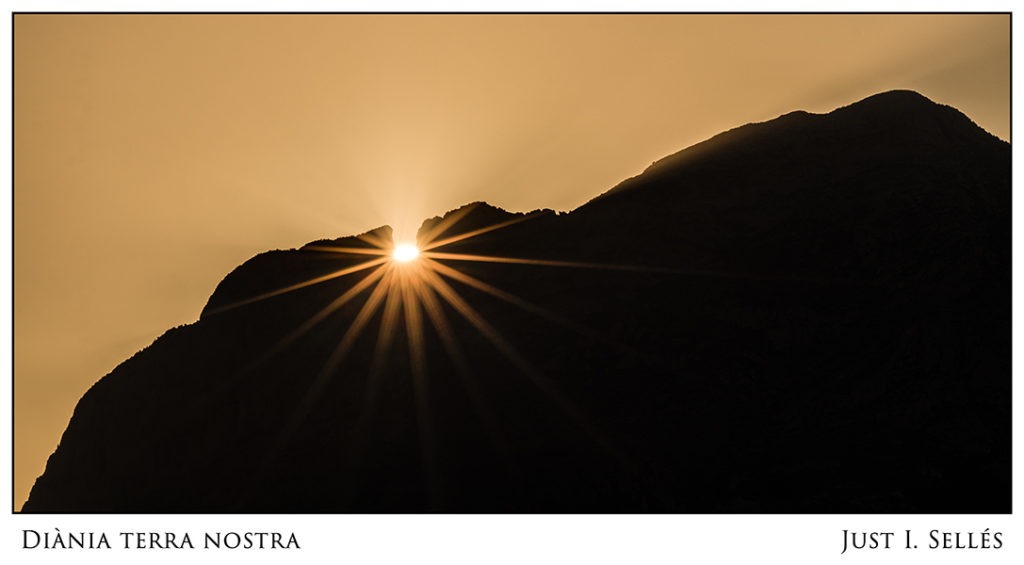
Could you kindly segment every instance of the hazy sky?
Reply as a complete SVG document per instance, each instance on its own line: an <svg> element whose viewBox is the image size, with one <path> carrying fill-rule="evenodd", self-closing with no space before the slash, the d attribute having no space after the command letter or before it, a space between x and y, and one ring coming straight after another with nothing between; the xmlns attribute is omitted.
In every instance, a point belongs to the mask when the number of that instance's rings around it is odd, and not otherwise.
<svg viewBox="0 0 1024 565"><path fill-rule="evenodd" d="M1010 82L1010 19L1009 15L585 16L74 16L20 15L15 17L14 127L15 506L20 508L86 388L170 327L194 321L214 288L230 270L258 252L353 234L388 223L409 239L423 219L478 199L518 212L542 207L570 210L644 168L654 160L730 128L800 109L822 113L881 91L906 87L958 108L992 133L1009 140Z"/></svg>

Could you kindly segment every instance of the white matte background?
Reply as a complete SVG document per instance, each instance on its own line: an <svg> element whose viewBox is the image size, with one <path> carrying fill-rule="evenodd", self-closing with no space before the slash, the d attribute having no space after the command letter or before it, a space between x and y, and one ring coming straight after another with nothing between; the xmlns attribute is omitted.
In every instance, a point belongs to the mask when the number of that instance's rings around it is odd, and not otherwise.
<svg viewBox="0 0 1024 565"><path fill-rule="evenodd" d="M1014 515L445 515L403 516L375 515L4 515L0 547L5 563L192 563L222 563L244 560L248 563L317 563L667 563L1024 563L1024 529L1020 519L1021 419L1014 410ZM0 61L4 77L10 77L10 11L227 10L426 10L667 11L671 10L740 11L855 11L934 10L1012 11L1011 3L913 3L907 2L807 3L730 2L698 5L667 2L392 2L293 2L288 4L259 2L149 2L10 2L0 41L4 51ZM294 531L303 547L301 551L263 550L119 550L120 531L190 532L194 543L202 545L202 532ZM53 532L56 527L63 531L105 531L115 550L22 550L22 529ZM927 550L928 530L979 532L985 529L1003 532L1002 550ZM11 486L11 347L0 348L6 386L0 386L0 421L4 422L0 445L6 465L0 465L0 484ZM897 532L895 549L851 551L841 556L843 530ZM1 294L11 298L11 229L0 229ZM0 342L11 344L11 301L1 300ZM1021 229L1014 223L1014 295L1020 288ZM914 529L920 550L901 550L904 529ZM1014 304L1014 351L1021 351L1019 301ZM10 182L1 204L5 221L12 220ZM3 113L5 153L10 156L10 112ZM1014 198L1014 217L1021 217L1022 198ZM2 90L3 104L10 109L10 86ZM10 180L11 160L6 158L1 173ZM1021 386L1014 386L1014 406L1020 407ZM3 489L6 508L12 508L10 488ZM1014 41L1014 61L1020 61L1018 45ZM1019 364L1015 363L1014 382L1018 380ZM1021 163L1014 153L1014 170Z"/></svg>

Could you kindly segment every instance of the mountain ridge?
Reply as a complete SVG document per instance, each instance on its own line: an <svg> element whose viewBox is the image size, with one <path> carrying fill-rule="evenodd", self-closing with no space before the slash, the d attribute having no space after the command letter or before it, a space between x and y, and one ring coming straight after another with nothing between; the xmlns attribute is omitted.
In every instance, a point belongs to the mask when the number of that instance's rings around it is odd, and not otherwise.
<svg viewBox="0 0 1024 565"><path fill-rule="evenodd" d="M247 303L250 298L356 266L367 258L318 251L324 246L368 248L390 238L386 226L357 236L312 242L296 250L261 253L234 270L216 287L198 322L169 331L89 388L23 511L177 511L774 512L1004 512L1009 508L1009 145L920 95L902 92L877 95L826 114L790 113L771 121L741 126L655 162L650 168L565 215L547 210L515 214L479 202L424 221L420 235L457 216L441 239L515 219L504 227L445 245L443 251L592 265L586 268L449 261L462 273L506 293L505 299L452 279L453 289L507 341L499 349L474 321L445 303L449 329L463 347L464 361L449 360L441 335L425 335L434 428L434 472L424 451L416 389L408 383L412 354L395 348L385 368L373 360L385 336L401 344L407 330L385 332L382 318L373 316L334 380L317 377L360 314L359 301L348 302L282 351L282 335L318 316L324 305L368 283L366 270ZM302 424L294 424L291 407L308 405L306 390L321 391ZM832 445L828 438L861 435L866 443ZM470 360L476 385L459 377ZM501 353L514 342L518 357Z"/></svg>
<svg viewBox="0 0 1024 565"><path fill-rule="evenodd" d="M655 161L640 174L626 179L587 203L603 198L633 186L646 175L655 174L668 167L677 167L689 161L696 160L709 151L719 151L726 145L740 141L751 135L762 135L767 130L776 130L781 127L800 127L830 116L845 117L852 114L856 118L872 118L879 120L896 117L905 117L907 112L927 117L936 117L941 114L944 118L964 121L993 139L1008 144L979 126L968 117L953 107L936 103L916 91L908 90L893 90L876 94L825 113L814 113L802 110L796 110L765 121L748 123L730 129Z"/></svg>
<svg viewBox="0 0 1024 565"><path fill-rule="evenodd" d="M987 132L953 107L939 104L912 90L893 90L876 94L861 100L825 113L813 113L802 110L792 111L773 119L741 125L655 161L640 174L626 179L577 208L582 208L593 202L651 181L652 177L656 178L667 168L675 168L700 157L706 150L720 150L722 145L737 141L740 136L765 127L775 128L785 122L804 122L838 114L857 113L860 119L868 112L880 117L897 115L908 110L929 117L938 112L970 124L982 132L1008 146L1008 143ZM474 213L466 220L459 222L445 234L449 236L483 226L526 214L551 213L555 211L542 209L526 212L511 212L482 201L476 201L452 209L439 216L425 219L418 231L418 239L427 232L431 226L463 211L468 207L478 207L486 214ZM364 239L365 235L381 233L380 237L387 241L391 241L391 226L385 225L358 235L314 241L301 246L299 250L321 245L358 246L371 246ZM241 276L240 270L246 268L244 263L227 276ZM218 293L216 289L202 312L211 308L210 304ZM236 301L244 298L244 292L234 292ZM247 291L250 296L256 294L250 287Z"/></svg>

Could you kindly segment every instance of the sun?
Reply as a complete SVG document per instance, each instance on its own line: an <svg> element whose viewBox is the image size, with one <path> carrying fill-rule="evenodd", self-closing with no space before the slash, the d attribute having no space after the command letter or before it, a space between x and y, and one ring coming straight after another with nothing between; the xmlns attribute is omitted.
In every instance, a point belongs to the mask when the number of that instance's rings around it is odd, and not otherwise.
<svg viewBox="0 0 1024 565"><path fill-rule="evenodd" d="M402 244L395 247L392 253L392 257L399 262L408 262L418 257L420 251L416 246L408 244Z"/></svg>

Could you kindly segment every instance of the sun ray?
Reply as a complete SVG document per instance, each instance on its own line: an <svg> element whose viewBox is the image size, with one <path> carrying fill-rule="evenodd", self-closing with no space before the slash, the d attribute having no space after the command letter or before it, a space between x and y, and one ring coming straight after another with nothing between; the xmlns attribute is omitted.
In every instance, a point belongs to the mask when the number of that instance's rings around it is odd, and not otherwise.
<svg viewBox="0 0 1024 565"><path fill-rule="evenodd" d="M348 451L350 464L354 464L353 469L358 469L361 455L367 434L367 429L372 421L381 382L381 375L385 368L388 354L391 349L395 331L403 305L398 287L397 280L401 275L392 267L387 283L381 282L383 292L378 301L384 300L383 312L380 326L372 355L371 361L356 419L349 432ZM355 488L355 482L350 487Z"/></svg>
<svg viewBox="0 0 1024 565"><path fill-rule="evenodd" d="M417 425L419 435L425 487L433 509L438 510L441 504L441 494L432 415L430 406L426 356L422 315L419 304L412 286L416 282L410 279L410 272L399 274L399 285L401 289L412 376L414 398L416 407Z"/></svg>
<svg viewBox="0 0 1024 565"><path fill-rule="evenodd" d="M264 364L345 304L349 302L384 275L386 268L379 267L350 289L315 314L297 328L287 334L272 346L249 362L241 369L228 378L224 379L217 385L219 391L236 385L239 379L251 374Z"/></svg>
<svg viewBox="0 0 1024 565"><path fill-rule="evenodd" d="M275 344L264 352L246 367L243 372L250 371L278 353L303 335L354 298L375 282L383 277L386 271L386 267L379 267L373 272L312 316L298 327L290 332Z"/></svg>
<svg viewBox="0 0 1024 565"><path fill-rule="evenodd" d="M391 245L390 241L376 234L376 231L372 231L356 236L357 238L378 248L385 249Z"/></svg>
<svg viewBox="0 0 1024 565"><path fill-rule="evenodd" d="M427 283L503 354L523 373L529 378L534 385L562 410L564 414L609 453L628 463L628 459L624 458L621 451L613 445L609 438L567 398L536 368L527 360L485 320L453 289L436 274L425 268L423 274Z"/></svg>
<svg viewBox="0 0 1024 565"><path fill-rule="evenodd" d="M210 310L209 314L215 314L220 313L243 306L320 283L364 270L384 263L390 260L386 257L373 260L340 270L279 289Z"/></svg>
<svg viewBox="0 0 1024 565"><path fill-rule="evenodd" d="M326 385L329 379L348 353L354 343L385 297L390 286L393 274L389 268L385 275L377 285L364 304L343 336L341 340L310 385L303 399L296 411L289 429L294 429L306 415Z"/></svg>
<svg viewBox="0 0 1024 565"><path fill-rule="evenodd" d="M469 364L460 346L438 299L428 284L424 284L422 277L412 285L412 287L437 333L448 356L455 367L456 372L466 388L473 409L482 424L496 451L510 467L512 460L509 447L499 432L499 426L493 415L494 413Z"/></svg>
<svg viewBox="0 0 1024 565"><path fill-rule="evenodd" d="M478 207L480 203L472 203L454 212L447 217L443 219L432 227L422 236L418 238L422 245L427 245L450 228L469 213Z"/></svg>
<svg viewBox="0 0 1024 565"><path fill-rule="evenodd" d="M372 256L376 259L242 301L216 311L232 308L384 264L347 291L282 338L259 358L267 359L315 327L334 312L376 283L375 287L293 411L291 418L267 449L265 464L277 455L311 411L338 368L377 311L384 307L361 400L345 446L353 474L349 486L349 500L356 492L360 470L360 453L364 450L395 333L404 321L424 484L432 508L437 509L442 498L428 377L423 313L427 315L468 392L471 403L499 455L505 461L512 479L518 475L514 459L499 432L483 393L447 319L439 297L463 317L573 423L607 453L635 472L635 467L611 439L446 282L442 275L549 320L605 342L609 341L589 329L440 262L451 260L615 270L677 272L663 268L435 252L423 252L419 261L402 261L392 255L391 245L383 244L380 248L309 246L308 251ZM420 251L441 247L538 216L534 213L427 244ZM473 206L447 218L427 233L434 239L471 211Z"/></svg>
<svg viewBox="0 0 1024 565"><path fill-rule="evenodd" d="M396 280L400 275L393 272L385 291L386 297L383 314L373 355L370 368L370 380L374 381L385 366L387 355L390 350L400 312L403 306L400 294L396 289ZM365 407L368 402L363 402Z"/></svg>
<svg viewBox="0 0 1024 565"><path fill-rule="evenodd" d="M384 249L380 248L341 247L329 246L306 246L301 249L304 251L312 251L345 254L384 256L388 255L390 252Z"/></svg>
<svg viewBox="0 0 1024 565"><path fill-rule="evenodd" d="M430 242L423 246L424 251L448 245L492 231L512 225L530 219L541 216L542 212L535 212L526 215L474 230L434 242L426 241Z"/></svg>
<svg viewBox="0 0 1024 565"><path fill-rule="evenodd" d="M496 263L532 265L578 268L632 271L657 272L677 274L681 272L675 269L632 265L625 265L538 259L516 258L458 253L449 253L430 251L424 251L423 256L439 260L451 260Z"/></svg>
<svg viewBox="0 0 1024 565"><path fill-rule="evenodd" d="M340 342L310 384L302 399L295 408L291 417L266 448L260 467L253 475L252 480L266 472L268 466L278 455L311 410L337 367L347 354L367 323L373 316L384 297L391 280L392 273L390 268L384 268L383 277L371 293L344 334Z"/></svg>
<svg viewBox="0 0 1024 565"><path fill-rule="evenodd" d="M642 357L640 353L587 327L514 295L484 282L478 279L435 261L427 259L430 268L450 278L482 291L545 319L565 327L580 334L610 346L637 357Z"/></svg>
<svg viewBox="0 0 1024 565"><path fill-rule="evenodd" d="M423 257L440 261L448 260L508 264L516 264L621 271L627 271L693 277L701 277L723 279L780 282L794 282L808 284L850 286L879 286L877 282L852 279L831 279L781 275L768 273L750 273L706 270L686 269L652 266L613 264L504 257L472 254L422 251Z"/></svg>
<svg viewBox="0 0 1024 565"><path fill-rule="evenodd" d="M405 300L402 288L403 282L409 275L409 265L404 265L398 268L392 267L386 290L386 298L380 327L365 385L357 416L349 432L346 448L348 455L348 463L355 477L359 474L361 467L361 457L368 434L368 428L372 420L381 383L381 374L384 369L388 353L391 349L394 335L401 311L409 309L409 304L402 304ZM425 465L424 478L432 503L436 502L434 495L430 466L432 459L428 458L424 461ZM358 479L354 478L346 488L346 498L352 500L358 485ZM421 436L421 457L425 454ZM416 383L414 375L414 388Z"/></svg>

